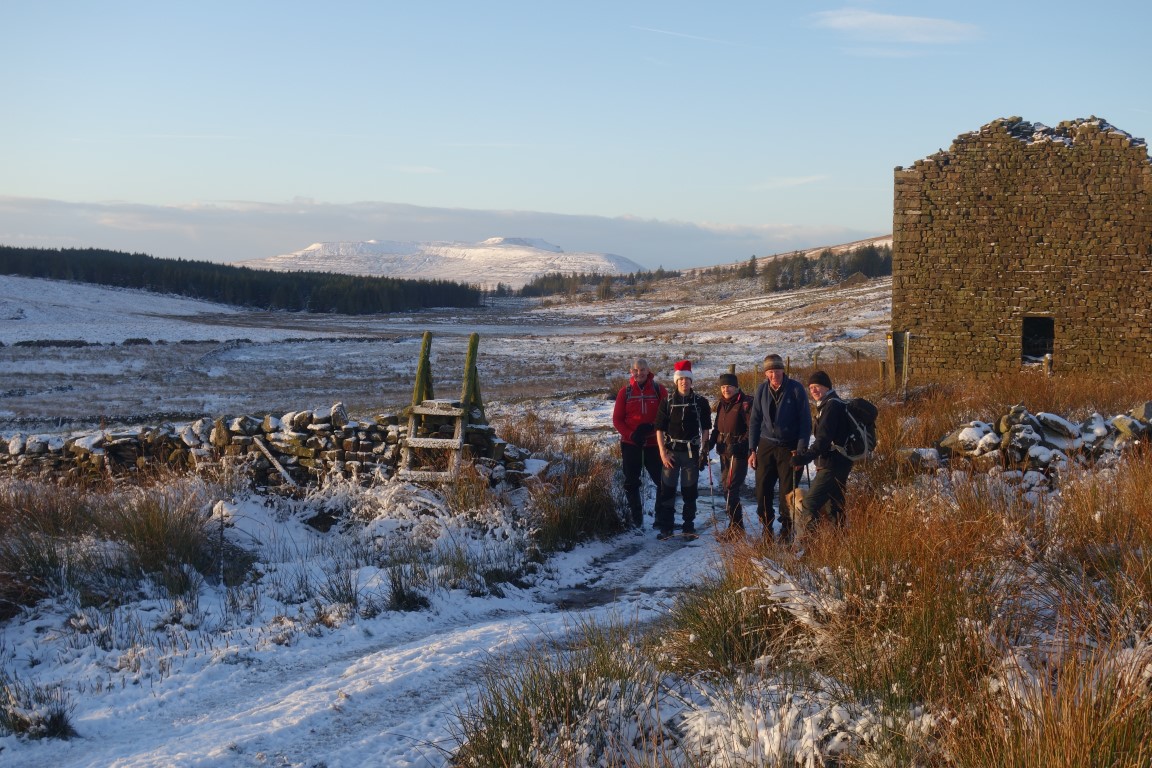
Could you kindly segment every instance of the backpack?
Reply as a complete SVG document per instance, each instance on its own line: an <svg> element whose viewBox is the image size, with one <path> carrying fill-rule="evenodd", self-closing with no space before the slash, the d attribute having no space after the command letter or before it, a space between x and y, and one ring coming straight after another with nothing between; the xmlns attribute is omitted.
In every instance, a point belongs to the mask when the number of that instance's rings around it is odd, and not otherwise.
<svg viewBox="0 0 1152 768"><path fill-rule="evenodd" d="M850 428L844 446L833 445L836 451L853 461L864 459L874 451L877 443L875 424L878 413L877 406L867 399L858 397L841 400L845 405L850 424Z"/></svg>

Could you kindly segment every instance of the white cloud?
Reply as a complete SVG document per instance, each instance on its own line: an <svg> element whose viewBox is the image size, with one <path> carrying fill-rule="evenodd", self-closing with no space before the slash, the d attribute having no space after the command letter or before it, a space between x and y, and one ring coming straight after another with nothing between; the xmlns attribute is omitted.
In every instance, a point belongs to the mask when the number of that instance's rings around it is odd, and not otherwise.
<svg viewBox="0 0 1152 768"><path fill-rule="evenodd" d="M978 39L981 33L980 27L968 23L936 18L884 14L858 9L845 8L838 10L821 12L814 15L816 26L834 30L845 34L854 39L880 43L919 44L956 44Z"/></svg>

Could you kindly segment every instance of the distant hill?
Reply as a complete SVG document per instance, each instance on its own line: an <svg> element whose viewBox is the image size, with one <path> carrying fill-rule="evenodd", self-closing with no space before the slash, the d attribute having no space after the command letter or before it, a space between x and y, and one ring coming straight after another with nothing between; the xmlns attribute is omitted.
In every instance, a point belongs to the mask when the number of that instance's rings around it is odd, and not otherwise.
<svg viewBox="0 0 1152 768"><path fill-rule="evenodd" d="M492 290L500 283L517 290L540 275L555 273L570 274L578 273L623 274L644 271L644 267L626 258L611 254L583 252L570 253L542 239L495 237L476 243L384 241L349 241L317 243L295 252L267 258L237 262L237 266L276 271L320 271L359 275L461 282Z"/></svg>
<svg viewBox="0 0 1152 768"><path fill-rule="evenodd" d="M787 251L773 254L757 256L757 260L764 263L774 260L782 260L791 258L799 254L808 259L817 259L823 252L830 251L838 256L871 247L891 249L893 238L891 234L873 237L836 245L831 245ZM697 267L698 270L712 269L716 266L723 267L730 266L735 267L746 263L746 260L735 262L724 263L710 267Z"/></svg>

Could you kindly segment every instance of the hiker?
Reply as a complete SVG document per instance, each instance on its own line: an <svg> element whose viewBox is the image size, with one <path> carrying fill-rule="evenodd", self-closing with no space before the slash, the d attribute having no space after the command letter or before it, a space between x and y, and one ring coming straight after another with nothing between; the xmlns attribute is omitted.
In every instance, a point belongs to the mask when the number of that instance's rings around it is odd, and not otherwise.
<svg viewBox="0 0 1152 768"><path fill-rule="evenodd" d="M695 521L699 474L706 459L702 447L707 444L712 424L710 407L707 399L693 391L693 375L690 361L684 360L674 364L674 390L668 398L660 402L655 423L658 447L663 468L661 488L657 498L654 526L658 531L657 539L665 540L674 535L676 486L679 479L682 502L682 532L686 538L696 538Z"/></svg>
<svg viewBox="0 0 1152 768"><path fill-rule="evenodd" d="M845 487L854 462L834 447L844 445L852 426L847 413L847 406L834 390L827 372L817 370L808 377L808 391L816 406L816 419L814 429L814 439L810 448L796 452L792 459L793 465L800 468L815 460L816 474L811 480L803 504L801 532L810 532L819 521L820 512L826 503L830 505L830 517L837 526L844 526Z"/></svg>
<svg viewBox="0 0 1152 768"><path fill-rule="evenodd" d="M787 376L783 360L779 354L769 354L764 358L763 367L766 380L759 385L754 396L749 422L749 464L755 472L755 494L757 502L757 514L763 527L763 538L771 536L773 521L773 490L779 482L778 510L780 526L779 536L781 541L790 544L794 535L793 519L789 506L792 493L798 485L800 470L792 465L793 452L807 449L812 431L812 418L804 386L798 381Z"/></svg>
<svg viewBox="0 0 1152 768"><path fill-rule="evenodd" d="M741 539L745 533L740 495L748 472L749 456L748 432L752 398L741 390L735 373L724 373L719 378L719 396L715 409L715 428L710 439L709 448L715 448L720 461L720 487L725 496L726 511L729 521L727 529L719 535L725 540ZM706 449L705 457L710 453Z"/></svg>
<svg viewBox="0 0 1152 768"><path fill-rule="evenodd" d="M654 425L659 404L669 396L666 387L656 382L646 359L638 358L632 362L630 382L618 391L613 412L613 425L620 435L620 443L624 491L630 515L629 524L638 528L643 527L643 512L641 496L641 471L646 471L656 488L657 500L659 500L662 466Z"/></svg>

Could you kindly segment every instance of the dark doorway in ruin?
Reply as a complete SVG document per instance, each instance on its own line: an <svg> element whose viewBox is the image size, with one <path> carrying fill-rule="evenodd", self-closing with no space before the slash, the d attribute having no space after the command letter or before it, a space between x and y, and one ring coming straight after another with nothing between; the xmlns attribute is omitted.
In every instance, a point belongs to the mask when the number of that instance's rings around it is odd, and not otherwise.
<svg viewBox="0 0 1152 768"><path fill-rule="evenodd" d="M1054 319L1050 317L1024 317L1022 325L1022 362L1039 362L1047 355L1052 354L1054 346Z"/></svg>

